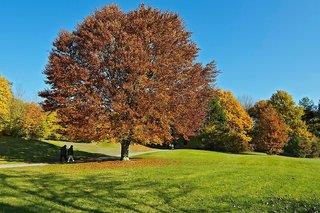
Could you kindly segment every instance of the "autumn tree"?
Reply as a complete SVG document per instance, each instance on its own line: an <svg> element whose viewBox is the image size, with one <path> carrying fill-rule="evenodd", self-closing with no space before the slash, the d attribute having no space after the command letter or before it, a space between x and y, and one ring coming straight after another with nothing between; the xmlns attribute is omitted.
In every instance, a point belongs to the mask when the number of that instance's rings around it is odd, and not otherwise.
<svg viewBox="0 0 320 213"><path fill-rule="evenodd" d="M45 118L43 121L42 126L41 124L42 137L46 139L60 140L63 139L62 133L64 129L59 123L59 119L56 111L51 111L53 112L46 112L45 114Z"/></svg>
<svg viewBox="0 0 320 213"><path fill-rule="evenodd" d="M29 138L42 138L44 133L43 130L43 124L46 118L45 115L44 111L42 109L38 104L34 103L27 103L26 106L25 111L22 117L22 126L21 124L22 130L22 136Z"/></svg>
<svg viewBox="0 0 320 213"><path fill-rule="evenodd" d="M277 110L278 114L282 117L289 128L289 135L292 136L311 138L312 138L312 134L307 130L307 126L305 122L302 120L302 116L304 115L304 111L302 107L298 106L294 101L292 96L288 93L285 91L277 91L276 93L271 96L269 103Z"/></svg>
<svg viewBox="0 0 320 213"><path fill-rule="evenodd" d="M217 90L215 93L216 96L219 97L219 101L221 105L224 109L226 114L227 120L227 126L229 130L228 136L225 140L229 143L234 143L230 148L236 152L246 151L249 147L249 142L251 139L249 133L253 127L253 122L249 115L232 93L233 92L221 90Z"/></svg>
<svg viewBox="0 0 320 213"><path fill-rule="evenodd" d="M224 146L221 141L222 136L228 134L229 131L227 125L228 120L224 109L221 105L217 96L214 96L210 102L209 103L208 111L203 128L201 130L201 134L196 137L192 139L196 141L197 147L201 147L206 149L227 151L227 150Z"/></svg>
<svg viewBox="0 0 320 213"><path fill-rule="evenodd" d="M7 126L9 122L10 116L10 105L12 100L13 94L12 96L11 86L10 82L6 79L4 77L0 76L0 134L4 131Z"/></svg>
<svg viewBox="0 0 320 213"><path fill-rule="evenodd" d="M23 116L24 116L27 103L20 99L14 96L10 104L10 112L9 121L8 125L6 129L6 134L13 136L23 136L23 131L22 127L23 123Z"/></svg>
<svg viewBox="0 0 320 213"><path fill-rule="evenodd" d="M299 105L303 108L304 112L304 115L302 116L302 120L306 122L309 131L318 137L320 137L320 111L319 104L317 107L314 103L314 102L307 97L303 97L299 102Z"/></svg>
<svg viewBox="0 0 320 213"><path fill-rule="evenodd" d="M66 132L71 138L79 140L100 140L108 137L116 138L121 144L121 159L128 160L128 152L130 143L163 143L173 139L172 132L176 132L186 138L194 134L201 124L205 115L210 95L210 84L215 79L216 71L213 62L204 67L200 64L195 62L198 51L196 44L190 40L191 33L186 31L182 21L176 14L142 6L133 11L126 13L114 5L103 8L87 18L72 32L62 31L55 41L44 73L47 77L47 84L51 87L39 94L46 100L42 104L46 110L56 110L62 122L66 127Z"/></svg>
<svg viewBox="0 0 320 213"><path fill-rule="evenodd" d="M294 101L291 95L284 91L277 91L270 99L269 103L271 103L273 107L277 110L278 114L282 117L289 128L288 132L290 139L284 146L284 154L289 156L304 157L309 156L312 148L312 144L315 139L315 136L309 132L306 123L302 119L304 115L304 111L302 107L298 106Z"/></svg>
<svg viewBox="0 0 320 213"><path fill-rule="evenodd" d="M202 132L204 143L206 143L208 147L214 150L232 152L236 153L244 151L249 148L249 142L251 139L249 133L253 126L253 123L250 117L246 111L239 102L230 91L216 90L214 93L214 97L210 103L209 111Z"/></svg>
<svg viewBox="0 0 320 213"><path fill-rule="evenodd" d="M275 109L266 101L258 101L255 105L250 111L250 113L253 118L255 122L253 133L253 138L251 142L255 150L267 153L268 154L278 154L282 153L284 145L286 144L289 138L288 135L288 127L285 123L282 117L280 117Z"/></svg>

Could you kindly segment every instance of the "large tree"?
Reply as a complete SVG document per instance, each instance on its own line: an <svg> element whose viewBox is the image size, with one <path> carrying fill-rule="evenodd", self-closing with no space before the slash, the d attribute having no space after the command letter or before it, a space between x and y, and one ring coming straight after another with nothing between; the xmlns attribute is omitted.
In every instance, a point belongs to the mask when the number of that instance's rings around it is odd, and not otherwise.
<svg viewBox="0 0 320 213"><path fill-rule="evenodd" d="M121 144L121 159L128 160L128 149L131 142L147 143L152 142L162 143L172 140L174 135L181 135L186 138L194 134L199 127L206 113L206 109L210 95L210 85L215 78L217 72L213 62L204 67L195 61L198 51L196 44L190 40L191 33L186 31L182 21L177 14L159 11L142 5L136 10L126 13L122 12L117 6L112 5L101 9L85 19L73 32L62 31L54 43L45 72L50 88L39 94L45 98L43 105L46 110L56 110L69 136L79 140L99 140L108 137L116 138Z"/></svg>

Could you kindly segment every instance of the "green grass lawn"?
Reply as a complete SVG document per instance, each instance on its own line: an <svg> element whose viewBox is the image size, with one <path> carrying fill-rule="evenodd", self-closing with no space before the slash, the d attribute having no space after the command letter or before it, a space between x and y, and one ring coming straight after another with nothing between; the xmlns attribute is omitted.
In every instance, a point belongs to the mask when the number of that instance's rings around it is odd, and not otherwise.
<svg viewBox="0 0 320 213"><path fill-rule="evenodd" d="M138 156L130 162L111 161L100 163L92 163L53 165L38 167L7 169L0 169L0 212L44 212L49 210L55 212L181 212L228 211L259 212L263 211L304 212L311 212L320 211L320 159L301 159L255 154L247 154L239 155L193 150L172 150L146 154Z"/></svg>

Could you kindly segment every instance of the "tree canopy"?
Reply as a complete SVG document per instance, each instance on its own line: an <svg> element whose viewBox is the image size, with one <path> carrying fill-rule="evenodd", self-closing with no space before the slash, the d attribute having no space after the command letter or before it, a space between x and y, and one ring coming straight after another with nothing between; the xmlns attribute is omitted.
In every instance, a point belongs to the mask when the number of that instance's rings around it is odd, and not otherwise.
<svg viewBox="0 0 320 213"><path fill-rule="evenodd" d="M209 107L209 112L208 112L205 124L202 130L203 143L210 149L221 151L234 152L236 153L248 150L249 146L249 142L251 139L249 133L253 126L253 123L250 117L246 111L239 102L230 91L216 90L214 93L214 97L211 101Z"/></svg>
<svg viewBox="0 0 320 213"><path fill-rule="evenodd" d="M143 6L133 11L127 13L123 12L116 6L112 5L101 9L85 19L73 32L62 31L54 43L49 58L49 62L44 72L47 77L47 84L51 87L39 94L46 100L42 103L46 110L56 110L62 122L66 127L66 132L70 137L80 140L99 140L110 136L121 142L125 151L131 142L147 143L151 142L162 143L173 139L173 131L186 138L193 135L199 128L205 115L211 92L210 88L216 77L217 71L214 63L203 66L195 61L198 51L196 44L190 40L191 33L186 30L181 19L175 14ZM127 152L122 153L122 158L127 157Z"/></svg>
<svg viewBox="0 0 320 213"><path fill-rule="evenodd" d="M10 117L10 105L13 97L11 89L11 85L9 81L5 78L1 76L0 77L0 133L5 130L5 129L8 124Z"/></svg>
<svg viewBox="0 0 320 213"><path fill-rule="evenodd" d="M288 135L288 127L283 119L272 106L271 104L266 101L258 101L255 105L250 111L250 115L251 114L255 122L253 133L252 143L255 150L265 152L269 154L278 154L282 153L284 145L286 144L289 138Z"/></svg>
<svg viewBox="0 0 320 213"><path fill-rule="evenodd" d="M308 130L315 135L315 136L320 137L320 104L319 104L316 106L313 101L308 98L309 97L304 97L299 101L299 105L303 108L304 112L304 115L302 116L302 120L305 121L308 127Z"/></svg>
<svg viewBox="0 0 320 213"><path fill-rule="evenodd" d="M306 124L302 119L304 112L303 108L299 106L294 102L293 98L288 92L279 90L271 96L270 101L272 105L277 111L280 116L284 119L289 128L289 134L292 136L304 137L308 138L312 138L312 133L308 132Z"/></svg>

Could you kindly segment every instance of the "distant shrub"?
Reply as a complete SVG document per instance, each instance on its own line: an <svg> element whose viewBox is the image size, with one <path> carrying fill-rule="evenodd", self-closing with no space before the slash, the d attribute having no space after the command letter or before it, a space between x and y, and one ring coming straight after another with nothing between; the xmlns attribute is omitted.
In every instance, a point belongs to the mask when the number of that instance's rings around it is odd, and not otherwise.
<svg viewBox="0 0 320 213"><path fill-rule="evenodd" d="M293 137L292 137L286 145L285 145L283 154L287 156L298 157L306 157L310 156L312 144L312 141L307 138L299 137L295 136Z"/></svg>
<svg viewBox="0 0 320 213"><path fill-rule="evenodd" d="M320 157L320 141L319 139L315 139L311 141L311 148L310 152L308 156L309 157L313 158Z"/></svg>
<svg viewBox="0 0 320 213"><path fill-rule="evenodd" d="M227 152L238 153L249 150L249 147L247 143L244 143L245 138L244 140L237 132L235 132L232 131L225 134L221 135L221 138L219 139L214 140L212 144L213 147L212 148L213 150Z"/></svg>

